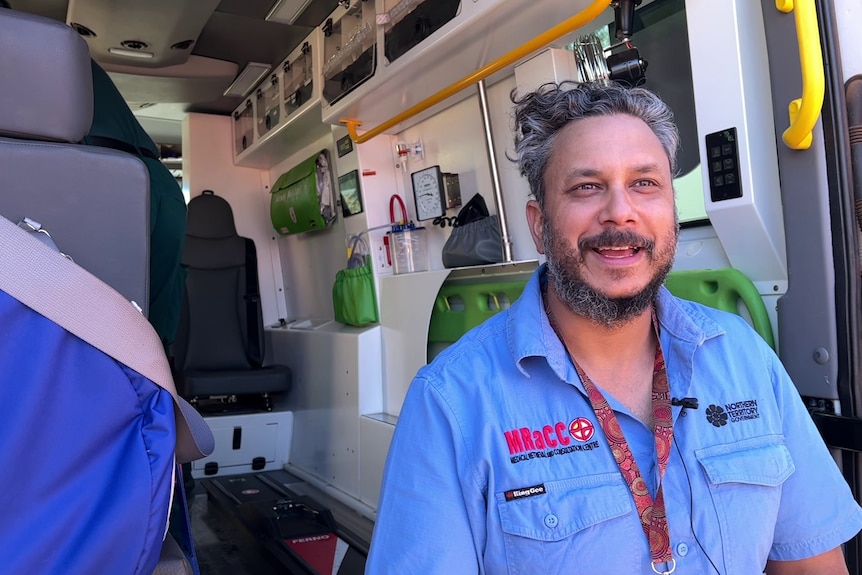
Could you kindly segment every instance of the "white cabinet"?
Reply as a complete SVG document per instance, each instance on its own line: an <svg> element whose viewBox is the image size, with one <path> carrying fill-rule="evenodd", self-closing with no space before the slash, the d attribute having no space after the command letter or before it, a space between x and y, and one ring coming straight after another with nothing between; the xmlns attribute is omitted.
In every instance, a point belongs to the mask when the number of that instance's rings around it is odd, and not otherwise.
<svg viewBox="0 0 862 575"><path fill-rule="evenodd" d="M192 462L192 476L196 478L281 469L289 459L294 415L290 412L278 412L258 413L204 417L215 438L215 448L212 454L205 458Z"/></svg>

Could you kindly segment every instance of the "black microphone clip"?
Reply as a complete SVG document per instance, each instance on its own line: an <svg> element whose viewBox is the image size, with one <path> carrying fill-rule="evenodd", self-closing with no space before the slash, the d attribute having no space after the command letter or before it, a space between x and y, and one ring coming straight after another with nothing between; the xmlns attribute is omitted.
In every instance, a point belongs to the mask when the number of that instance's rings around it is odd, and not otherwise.
<svg viewBox="0 0 862 575"><path fill-rule="evenodd" d="M697 398L689 397L685 397L680 399L676 398L671 398L671 406L680 406L684 409L698 409L699 403Z"/></svg>

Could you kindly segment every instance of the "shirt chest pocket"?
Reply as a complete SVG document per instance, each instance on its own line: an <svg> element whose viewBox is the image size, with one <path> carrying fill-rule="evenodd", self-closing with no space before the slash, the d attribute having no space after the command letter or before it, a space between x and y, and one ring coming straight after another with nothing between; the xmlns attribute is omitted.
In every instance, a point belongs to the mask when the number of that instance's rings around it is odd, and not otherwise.
<svg viewBox="0 0 862 575"><path fill-rule="evenodd" d="M635 556L628 543L622 544L619 553L608 554L608 541L630 542L632 535L643 535L632 530L632 524L639 529L629 489L618 473L608 473L544 483L545 493L507 501L504 493L495 494L500 516L509 575L542 574L613 573L634 572Z"/></svg>
<svg viewBox="0 0 862 575"><path fill-rule="evenodd" d="M782 484L794 473L796 467L781 435L770 435L751 438L735 443L718 445L696 450L695 455L705 474L715 514L708 512L707 517L718 517L723 550L728 572L747 567L735 561L735 550L744 549L749 558L754 550L764 565L772 543L772 526L776 521L780 505ZM709 504L705 498L702 503Z"/></svg>

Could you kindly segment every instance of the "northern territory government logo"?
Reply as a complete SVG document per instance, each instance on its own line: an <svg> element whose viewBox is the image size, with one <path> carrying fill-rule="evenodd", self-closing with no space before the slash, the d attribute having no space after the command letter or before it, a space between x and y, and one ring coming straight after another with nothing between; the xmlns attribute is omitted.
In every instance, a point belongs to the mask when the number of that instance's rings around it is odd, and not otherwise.
<svg viewBox="0 0 862 575"><path fill-rule="evenodd" d="M709 423L718 428L722 427L730 423L736 423L748 420L756 419L760 417L756 400L752 399L742 401L734 402L722 405L710 404L706 410L706 418Z"/></svg>
<svg viewBox="0 0 862 575"><path fill-rule="evenodd" d="M549 458L578 452L591 451L599 447L599 440L592 440L595 433L595 426L588 418L578 417L567 424L563 422L545 425L540 428L523 427L509 430L504 432L509 452L511 464L529 460Z"/></svg>

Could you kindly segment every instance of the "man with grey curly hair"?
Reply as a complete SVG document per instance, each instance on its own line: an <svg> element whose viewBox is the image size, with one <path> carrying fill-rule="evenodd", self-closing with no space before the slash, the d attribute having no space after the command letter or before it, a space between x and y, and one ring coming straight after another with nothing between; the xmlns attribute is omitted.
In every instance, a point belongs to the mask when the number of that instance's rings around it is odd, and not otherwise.
<svg viewBox="0 0 862 575"><path fill-rule="evenodd" d="M862 529L862 513L811 420L795 388L774 352L741 317L674 297L662 285L674 261L678 232L673 183L679 138L670 109L651 91L614 85L547 85L515 101L517 164L534 197L527 202L526 215L537 251L546 257L516 302L461 338L419 371L407 394L391 444L366 572L370 574L571 574L766 573L770 575L848 574L840 546Z"/></svg>
<svg viewBox="0 0 862 575"><path fill-rule="evenodd" d="M653 93L641 88L629 89L616 85L582 89L544 89L527 95L516 107L516 121L521 131L515 142L520 173L527 178L536 201L528 204L527 216L539 251L547 256L548 279L555 294L572 310L610 328L627 323L650 307L673 264L678 231L671 176L675 174L679 136L670 109ZM643 233L642 227L629 225L604 225L580 239L577 246L570 246L554 219L544 215L568 207L576 207L578 216L588 216L584 206L602 207L609 194L598 193L600 187L593 184L577 182L578 189L566 196L573 201L558 204L556 195L546 198L546 185L567 186L576 175L587 181L596 176L590 166L585 174L559 173L569 165L551 159L568 160L573 156L552 153L568 144L571 137L585 143L596 155L619 153L618 160L631 156L628 125L638 128L639 135L664 152L667 162L647 160L635 175L651 176L633 182L630 187L639 193L629 195L633 199L647 199L651 207L659 208L665 219L655 222L665 230L650 236ZM641 288L612 297L609 291L595 288L584 275L591 273L587 258L600 248L604 249L603 258L610 258L612 249L616 251L613 261L628 263L623 250L631 250L631 257L645 259L651 270L648 283ZM625 265L614 268L607 277L616 284L631 276L633 268ZM579 129L596 125L602 141L583 137ZM673 225L667 225L667 215L673 218ZM660 181L651 181L654 176L662 177ZM585 157L584 166L593 160ZM572 151L580 152L581 144Z"/></svg>

